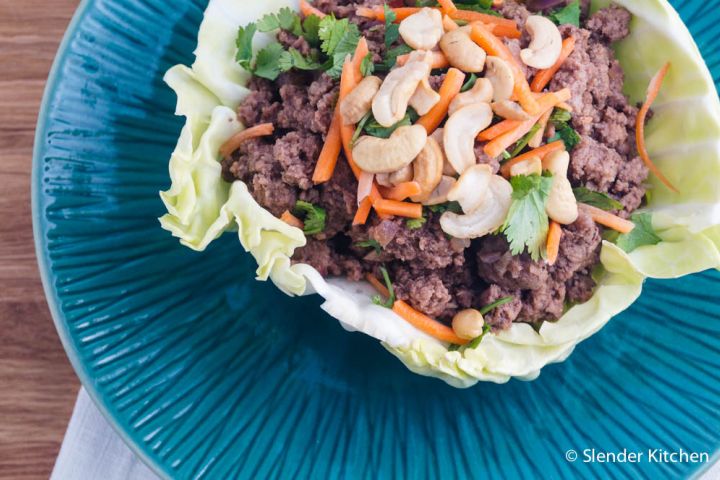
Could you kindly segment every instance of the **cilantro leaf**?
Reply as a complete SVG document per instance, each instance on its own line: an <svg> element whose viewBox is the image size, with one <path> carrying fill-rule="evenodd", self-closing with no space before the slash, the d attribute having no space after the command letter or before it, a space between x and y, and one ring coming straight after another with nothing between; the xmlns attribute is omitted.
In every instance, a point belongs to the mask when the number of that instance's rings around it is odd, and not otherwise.
<svg viewBox="0 0 720 480"><path fill-rule="evenodd" d="M444 213L448 211L453 213L462 214L462 208L458 202L452 201L454 202L448 202L436 205L426 207L432 212L436 214L440 214Z"/></svg>
<svg viewBox="0 0 720 480"><path fill-rule="evenodd" d="M338 78L341 73L343 64L347 55L353 55L360 38L360 34L357 25L350 23L348 19L337 20L334 16L328 15L321 20L319 26L318 35L321 41L321 50L329 56L331 61L328 64L328 69L326 73L333 78Z"/></svg>
<svg viewBox="0 0 720 480"><path fill-rule="evenodd" d="M303 33L300 16L294 11L288 7L285 7L280 9L277 13L264 15L257 23L258 32L269 32L280 29L285 30L297 36L301 36Z"/></svg>
<svg viewBox="0 0 720 480"><path fill-rule="evenodd" d="M568 122L571 120L572 116L571 112L560 108L556 108L551 115L550 121L554 123Z"/></svg>
<svg viewBox="0 0 720 480"><path fill-rule="evenodd" d="M511 178L513 190L511 207L505 222L501 229L506 236L510 245L511 253L517 255L521 254L526 248L533 260L540 260L541 251L546 239L549 226L548 218L545 208L552 184L552 177L535 175L518 175Z"/></svg>
<svg viewBox="0 0 720 480"><path fill-rule="evenodd" d="M628 233L619 235L616 242L617 246L629 253L642 246L659 244L662 240L656 233L652 224L652 215L649 213L632 214L631 220L635 223L635 228Z"/></svg>
<svg viewBox="0 0 720 480"><path fill-rule="evenodd" d="M312 46L316 47L320 45L319 31L321 19L315 15L310 15L304 19L303 24L303 36L308 42Z"/></svg>
<svg viewBox="0 0 720 480"><path fill-rule="evenodd" d="M325 228L326 216L326 212L323 208L316 206L311 203L299 200L296 203L293 213L300 217L304 221L304 226L303 230L306 235L316 235L322 232Z"/></svg>
<svg viewBox="0 0 720 480"><path fill-rule="evenodd" d="M311 71L320 69L323 66L311 58L306 58L298 50L291 48L282 54L278 60L278 66L281 71L287 71L293 68L301 70Z"/></svg>
<svg viewBox="0 0 720 480"><path fill-rule="evenodd" d="M373 62L373 53L368 53L363 59L361 63L360 70L362 76L365 77L369 76L373 74L375 69L375 66Z"/></svg>
<svg viewBox="0 0 720 480"><path fill-rule="evenodd" d="M392 308L395 302L396 298L393 286L388 273L387 269L384 267L379 267L382 274L385 285L390 295L388 299L384 302L381 295L377 295L373 296L372 301L374 304L388 308Z"/></svg>
<svg viewBox="0 0 720 480"><path fill-rule="evenodd" d="M377 122L374 117L370 118L368 122L364 125L364 130L368 135L388 139L396 129L402 126L407 126L412 125L414 121L416 121L418 117L416 112L409 108L408 111L403 119L391 127L384 127Z"/></svg>
<svg viewBox="0 0 720 480"><path fill-rule="evenodd" d="M556 134L548 140L548 143L554 142L560 140L564 142L567 151L572 151L582 140L579 134L566 122L555 122Z"/></svg>
<svg viewBox="0 0 720 480"><path fill-rule="evenodd" d="M356 242L354 246L362 248L373 248L376 254L380 255L382 252L382 247L380 243L376 240L372 239L368 239L368 240Z"/></svg>
<svg viewBox="0 0 720 480"><path fill-rule="evenodd" d="M552 11L548 16L548 18L558 25L569 24L579 27L580 23L581 8L580 5L579 0L574 0L573 2L564 7Z"/></svg>
<svg viewBox="0 0 720 480"><path fill-rule="evenodd" d="M254 36L257 31L257 27L253 22L244 27L239 27L236 42L237 49L236 60L244 69L249 71L252 70L252 66L253 50L252 45Z"/></svg>
<svg viewBox="0 0 720 480"><path fill-rule="evenodd" d="M385 26L385 46L387 50L390 50L393 44L398 40L399 36L399 25L395 23L397 16L395 12L386 4L384 4Z"/></svg>
<svg viewBox="0 0 720 480"><path fill-rule="evenodd" d="M405 44L402 44L398 46L390 49L386 52L385 56L385 60L381 65L376 65L376 69L383 71L388 71L392 69L395 65L397 61L397 57L412 52L413 50L411 47Z"/></svg>
<svg viewBox="0 0 720 480"><path fill-rule="evenodd" d="M580 187L573 189L573 191L578 202L593 206L607 211L617 210L621 210L624 208L623 204L611 197L603 193L599 192L593 191L585 187Z"/></svg>
<svg viewBox="0 0 720 480"><path fill-rule="evenodd" d="M422 228L425 223L427 222L427 218L423 217L414 219L407 219L406 221L406 225L408 229L414 230Z"/></svg>
<svg viewBox="0 0 720 480"><path fill-rule="evenodd" d="M271 80L275 80L282 71L287 71L281 69L280 62L281 59L286 53L280 43L274 42L258 52L253 72L256 76Z"/></svg>

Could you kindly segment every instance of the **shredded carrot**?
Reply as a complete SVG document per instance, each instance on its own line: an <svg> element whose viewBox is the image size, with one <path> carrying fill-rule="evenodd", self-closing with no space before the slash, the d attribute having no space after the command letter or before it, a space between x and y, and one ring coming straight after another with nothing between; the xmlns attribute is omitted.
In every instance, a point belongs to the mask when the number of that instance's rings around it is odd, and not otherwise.
<svg viewBox="0 0 720 480"><path fill-rule="evenodd" d="M392 308L394 312L416 328L433 337L449 343L461 345L468 343L468 341L457 336L451 328L420 312L401 300L396 300Z"/></svg>
<svg viewBox="0 0 720 480"><path fill-rule="evenodd" d="M363 77L361 68L363 60L366 58L369 53L369 47L367 41L365 37L361 37L355 50L352 62L353 62L354 78L356 84L360 82Z"/></svg>
<svg viewBox="0 0 720 480"><path fill-rule="evenodd" d="M493 0L492 5L495 7L499 7L503 5L504 4L504 0Z"/></svg>
<svg viewBox="0 0 720 480"><path fill-rule="evenodd" d="M646 99L637 116L636 125L636 140L638 152L643 161L649 170L664 184L675 193L679 193L679 191L667 178L652 161L647 150L645 140L645 122L647 115L661 88L664 79L672 65L668 62L661 69L651 80L646 95Z"/></svg>
<svg viewBox="0 0 720 480"><path fill-rule="evenodd" d="M327 15L313 6L306 0L300 0L300 8L301 12L304 17L308 17L314 15L320 18L323 18Z"/></svg>
<svg viewBox="0 0 720 480"><path fill-rule="evenodd" d="M547 261L549 265L554 265L558 258L560 242L562 237L562 230L560 224L551 220L548 232L546 245Z"/></svg>
<svg viewBox="0 0 720 480"><path fill-rule="evenodd" d="M477 140L482 141L488 141L493 139L518 127L522 122L517 120L504 120L496 124L483 131L478 135Z"/></svg>
<svg viewBox="0 0 720 480"><path fill-rule="evenodd" d="M465 21L470 23L475 22L480 22L490 25L502 25L511 28L517 28L517 24L512 20L497 16L468 10L458 10L449 14L451 19ZM377 7L360 7L356 9L356 14L359 16L385 22L385 12L382 6ZM391 9L396 15L396 23L401 21L414 14L419 12L423 8L419 7L401 7Z"/></svg>
<svg viewBox="0 0 720 480"><path fill-rule="evenodd" d="M366 223L369 216L370 211L372 207L372 201L371 197L366 197L360 204L353 220L353 225L362 225Z"/></svg>
<svg viewBox="0 0 720 480"><path fill-rule="evenodd" d="M489 24L485 23L484 25L496 36L501 37L505 37L513 39L519 39L522 35L519 29L515 25L495 24Z"/></svg>
<svg viewBox="0 0 720 480"><path fill-rule="evenodd" d="M458 9L455 5L452 0L437 0L440 5L443 12L448 15L452 15L458 11Z"/></svg>
<svg viewBox="0 0 720 480"><path fill-rule="evenodd" d="M457 30L460 26L447 15L443 15L443 27L446 32Z"/></svg>
<svg viewBox="0 0 720 480"><path fill-rule="evenodd" d="M573 112L573 107L566 102L561 102L557 104L556 107L570 112Z"/></svg>
<svg viewBox="0 0 720 480"><path fill-rule="evenodd" d="M404 202L400 201L384 199L380 199L373 201L373 208L379 213L409 218L422 218L422 205L417 203Z"/></svg>
<svg viewBox="0 0 720 480"><path fill-rule="evenodd" d="M263 136L273 135L274 127L272 123L264 123L246 129L236 134L229 139L220 147L219 152L222 157L228 157L235 151L245 142L251 139Z"/></svg>
<svg viewBox="0 0 720 480"><path fill-rule="evenodd" d="M539 128L535 134L528 142L528 146L532 148L538 148L541 144L544 137L547 125L553 112L553 108L543 113L540 118L538 122Z"/></svg>
<svg viewBox="0 0 720 480"><path fill-rule="evenodd" d="M450 66L449 62L445 55L442 51L433 51L429 53L432 55L431 68L434 69L444 69ZM405 54L397 57L397 64L400 66L404 66L410 58L411 54Z"/></svg>
<svg viewBox="0 0 720 480"><path fill-rule="evenodd" d="M513 166L530 158L535 157L542 159L549 154L553 152L563 150L565 147L563 140L558 140L527 152L512 159L503 164L501 168L501 174L507 178L510 176L510 171Z"/></svg>
<svg viewBox="0 0 720 480"><path fill-rule="evenodd" d="M369 273L365 277L370 284L382 295L386 298L390 298L390 293L387 287L376 277L373 274Z"/></svg>
<svg viewBox="0 0 720 480"><path fill-rule="evenodd" d="M383 198L391 200L402 201L410 197L420 194L422 190L420 184L414 181L407 182L404 182L390 188L386 187L380 187L380 192Z"/></svg>
<svg viewBox="0 0 720 480"><path fill-rule="evenodd" d="M635 225L634 223L630 221L596 207L580 203L578 205L579 209L589 214L594 221L599 224L617 231L621 233L629 233L634 229Z"/></svg>
<svg viewBox="0 0 720 480"><path fill-rule="evenodd" d="M291 211L285 210L282 214L280 218L281 220L289 225L302 229L304 228L304 223L290 212Z"/></svg>
<svg viewBox="0 0 720 480"><path fill-rule="evenodd" d="M518 99L524 110L532 115L536 115L540 113L540 109L521 67L516 59L505 44L484 25L480 23L473 23L471 35L472 40L487 52L487 54L497 56L508 62L513 72L514 79L515 83L514 88L514 94Z"/></svg>
<svg viewBox="0 0 720 480"><path fill-rule="evenodd" d="M501 25L510 28L517 29L517 23L514 21L503 17L466 10L459 10L449 16L453 19L465 21L469 23L480 22L486 25Z"/></svg>
<svg viewBox="0 0 720 480"><path fill-rule="evenodd" d="M569 99L571 95L570 90L566 88L557 92L552 92L544 95L536 102L541 112L528 120L522 122L517 127L495 138L485 145L484 150L486 154L492 158L496 158L500 155L513 144L519 140L532 129L533 126L539 121L542 114L551 109L558 103Z"/></svg>
<svg viewBox="0 0 720 480"><path fill-rule="evenodd" d="M560 56L554 65L549 68L538 71L531 84L531 90L534 92L540 92L549 84L553 77L561 67L573 51L575 46L575 38L571 36L563 40Z"/></svg>
<svg viewBox="0 0 720 480"><path fill-rule="evenodd" d="M450 103L460 92L465 80L465 74L461 71L455 68L450 68L439 90L440 100L429 112L418 120L417 124L421 125L426 128L428 135L432 134L436 130L447 115Z"/></svg>

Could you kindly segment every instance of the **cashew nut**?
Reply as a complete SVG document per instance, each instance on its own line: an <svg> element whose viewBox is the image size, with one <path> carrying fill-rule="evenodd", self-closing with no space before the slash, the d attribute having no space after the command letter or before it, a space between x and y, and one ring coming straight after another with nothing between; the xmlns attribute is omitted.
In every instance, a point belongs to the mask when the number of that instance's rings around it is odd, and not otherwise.
<svg viewBox="0 0 720 480"><path fill-rule="evenodd" d="M512 95L514 87L514 77L513 72L510 66L506 61L499 57L493 56L488 56L486 60L486 70L485 77L491 82L493 89L493 101L497 102L510 99Z"/></svg>
<svg viewBox="0 0 720 480"><path fill-rule="evenodd" d="M488 193L482 205L472 213L461 215L450 212L445 212L440 219L441 229L452 237L470 239L482 237L497 230L504 223L509 211L512 200L512 187L509 182L502 177L494 174L490 181Z"/></svg>
<svg viewBox="0 0 720 480"><path fill-rule="evenodd" d="M455 177L447 176L443 175L440 182L435 189L430 195L428 199L422 202L424 206L425 205L430 206L445 203L448 201L447 195L451 188L455 185L456 181Z"/></svg>
<svg viewBox="0 0 720 480"><path fill-rule="evenodd" d="M420 125L398 127L388 139L368 136L359 137L352 151L355 163L364 171L370 173L388 173L395 172L410 164L421 152L427 142L427 131Z"/></svg>
<svg viewBox="0 0 720 480"><path fill-rule="evenodd" d="M394 70L388 74L374 98L372 104L373 115L379 124L389 128L404 118L410 100L422 80L428 78L430 71L430 67L426 62L412 61L403 66Z"/></svg>
<svg viewBox="0 0 720 480"><path fill-rule="evenodd" d="M440 40L440 47L448 60L450 65L468 73L477 73L482 72L485 67L486 52L470 38L471 27L464 27L445 33Z"/></svg>
<svg viewBox="0 0 720 480"><path fill-rule="evenodd" d="M531 117L518 103L508 100L503 100L490 104L495 114L505 119L521 121L529 120Z"/></svg>
<svg viewBox="0 0 720 480"><path fill-rule="evenodd" d="M443 143L447 159L455 170L461 174L468 168L476 163L476 158L474 148L477 135L491 124L494 115L488 103L477 103L462 108L449 117L445 125Z"/></svg>
<svg viewBox="0 0 720 480"><path fill-rule="evenodd" d="M449 201L457 201L460 205L464 213L472 213L482 206L486 200L488 195L488 189L493 175L491 167L485 164L476 164L466 170L448 193L447 197Z"/></svg>
<svg viewBox="0 0 720 480"><path fill-rule="evenodd" d="M389 173L376 174L375 178L378 184L387 187L392 187L404 182L412 181L414 173L412 163L395 172Z"/></svg>
<svg viewBox="0 0 720 480"><path fill-rule="evenodd" d="M511 166L510 171L510 176L527 175L540 175L542 172L542 163L539 157L534 156L527 159L517 163Z"/></svg>
<svg viewBox="0 0 720 480"><path fill-rule="evenodd" d="M546 69L552 67L556 62L560 56L562 45L562 37L557 26L550 20L544 16L534 15L528 17L526 22L525 27L532 39L527 49L523 49L520 53L520 57L525 64L531 67L539 69Z"/></svg>
<svg viewBox="0 0 720 480"><path fill-rule="evenodd" d="M367 76L344 98L340 105L340 111L345 125L350 125L357 124L371 109L373 99L379 90L382 83L380 78L373 76Z"/></svg>
<svg viewBox="0 0 720 480"><path fill-rule="evenodd" d="M441 99L439 93L433 90L429 82L428 78L424 78L419 84L414 94L410 99L409 104L420 116L427 114Z"/></svg>
<svg viewBox="0 0 720 480"><path fill-rule="evenodd" d="M421 188L421 193L410 198L415 202L422 202L428 199L440 182L442 177L444 158L443 152L437 141L429 137L425 146L413 163L413 167L414 173L413 180L419 184Z"/></svg>
<svg viewBox="0 0 720 480"><path fill-rule="evenodd" d="M458 110L468 105L475 103L490 103L493 98L493 87L489 80L485 78L479 78L471 90L456 95L449 107L449 115L453 114Z"/></svg>
<svg viewBox="0 0 720 480"><path fill-rule="evenodd" d="M429 136L437 142L440 147L443 154L443 175L453 177L457 177L458 173L454 169L450 163L448 162L444 152L444 128L438 128Z"/></svg>
<svg viewBox="0 0 720 480"><path fill-rule="evenodd" d="M423 8L422 10L408 17L401 22L399 28L399 32L404 41L412 48L418 50L433 50L444 33L442 15L439 10L427 8Z"/></svg>
<svg viewBox="0 0 720 480"><path fill-rule="evenodd" d="M452 329L458 337L469 340L474 339L482 335L485 322L482 313L475 309L467 309L459 312L452 318Z"/></svg>
<svg viewBox="0 0 720 480"><path fill-rule="evenodd" d="M553 181L546 205L546 212L550 218L559 223L565 225L570 224L576 221L578 217L578 210L577 201L574 195L571 184L567 178L567 174L570 158L568 152L562 151L558 151L546 156L542 163L545 169L549 171L553 174Z"/></svg>

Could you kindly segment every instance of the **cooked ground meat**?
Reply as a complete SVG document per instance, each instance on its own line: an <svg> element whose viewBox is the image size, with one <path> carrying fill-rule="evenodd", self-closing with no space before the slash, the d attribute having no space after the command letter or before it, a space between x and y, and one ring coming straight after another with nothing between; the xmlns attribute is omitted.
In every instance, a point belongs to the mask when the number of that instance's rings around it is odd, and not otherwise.
<svg viewBox="0 0 720 480"><path fill-rule="evenodd" d="M293 260L313 265L321 274L359 280L368 272L380 277L380 266L387 267L398 297L431 316L447 321L460 309L484 306L505 297L514 298L485 315L487 322L496 329L506 329L514 322L532 322L559 319L568 304L588 301L596 285L590 273L599 261L601 230L589 217L582 214L574 224L564 227L557 262L552 267L543 261L533 261L528 254L513 256L503 235L495 235L469 242L450 238L440 229L439 214L428 212L426 223L419 228L409 228L405 219L383 220L372 214L366 225L351 226L356 209L357 182L342 154L333 176L328 183L316 187L311 179L315 163L331 121L339 90L338 82L324 74L292 72L281 75L276 82L255 78L248 84L251 92L238 110L239 119L248 126L271 121L277 129L273 138L246 142L232 157L223 161L223 176L227 181L244 180L256 200L275 215L292 209L299 198L320 206L327 211L326 231L308 240L308 245L295 253ZM623 74L610 45L628 34L630 13L614 6L584 19L584 28L562 26L562 34L575 36L576 48L550 84L550 91L567 87L574 93L570 103L574 110L572 124L581 136L582 142L572 151L569 177L572 183L607 193L623 203L625 217L641 205L645 192L643 183L649 173L635 151L634 128L637 111L622 94ZM384 0L315 0L314 5L323 11L356 23L369 42L376 63L382 61L385 50L385 23L355 16L357 6L381 6ZM504 16L516 20L521 28L530 13L523 4L506 0L500 10ZM312 47L303 39L282 31L278 41L307 55ZM475 149L478 163L489 164L497 173L501 162L486 156L479 141ZM515 56L529 41L526 33L520 40L504 40ZM430 76L430 83L437 91L444 79L444 73ZM380 245L381 252L355 244L370 240ZM527 67L529 77L536 72Z"/></svg>

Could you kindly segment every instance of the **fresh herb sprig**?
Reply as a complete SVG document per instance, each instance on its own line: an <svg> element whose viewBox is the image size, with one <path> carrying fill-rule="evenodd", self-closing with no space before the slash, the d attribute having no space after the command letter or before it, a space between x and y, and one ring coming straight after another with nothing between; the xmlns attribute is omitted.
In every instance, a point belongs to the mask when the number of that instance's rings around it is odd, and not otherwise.
<svg viewBox="0 0 720 480"><path fill-rule="evenodd" d="M392 308L395 302L396 298L392 282L391 282L388 271L385 267L379 267L386 287L389 293L389 297L385 300L379 294L372 297L372 302L377 305L387 308Z"/></svg>
<svg viewBox="0 0 720 480"><path fill-rule="evenodd" d="M624 208L622 203L603 193L594 191L584 187L578 187L573 189L573 192L577 201L606 211L621 210Z"/></svg>
<svg viewBox="0 0 720 480"><path fill-rule="evenodd" d="M552 184L552 176L546 173L542 176L538 175L519 175L512 177L511 184L513 189L511 206L507 217L501 229L507 238L513 255L518 255L527 249L533 260L538 261L541 256L541 251L546 239L549 226L549 221L545 208Z"/></svg>
<svg viewBox="0 0 720 480"><path fill-rule="evenodd" d="M652 224L652 215L649 213L637 213L630 216L635 226L632 231L626 234L619 234L616 232L611 232L605 238L611 241L614 241L618 247L628 253L633 251L642 246L651 245L655 245L663 241L656 232Z"/></svg>
<svg viewBox="0 0 720 480"><path fill-rule="evenodd" d="M578 27L580 26L580 21L581 9L579 0L574 0L573 2L563 7L554 10L547 15L550 20L559 25L568 24Z"/></svg>
<svg viewBox="0 0 720 480"><path fill-rule="evenodd" d="M307 235L316 235L324 231L327 217L326 210L311 203L298 200L293 211L294 214L303 220L304 225L303 232Z"/></svg>

